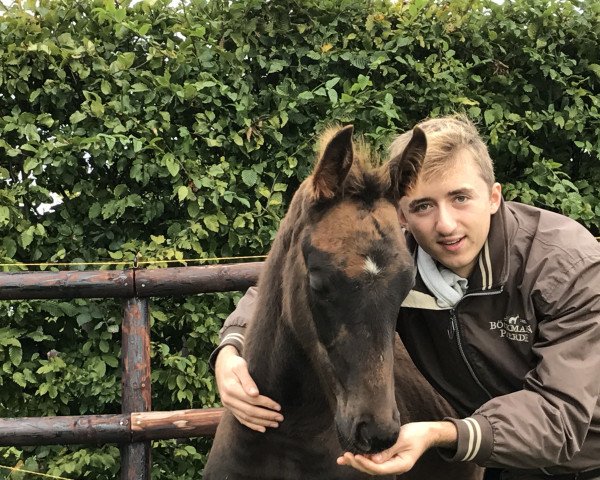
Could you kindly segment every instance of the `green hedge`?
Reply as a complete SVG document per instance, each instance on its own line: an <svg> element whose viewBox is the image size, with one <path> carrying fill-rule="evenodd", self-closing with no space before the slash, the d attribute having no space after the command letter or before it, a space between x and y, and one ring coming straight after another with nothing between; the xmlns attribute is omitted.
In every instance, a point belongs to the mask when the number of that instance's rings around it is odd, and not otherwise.
<svg viewBox="0 0 600 480"><path fill-rule="evenodd" d="M424 117L459 111L472 116L487 139L507 196L564 212L599 233L600 223L600 57L600 5L597 1L519 0L498 5L490 1L359 2L344 0L304 0L186 1L175 7L168 0L128 2L79 0L24 0L6 8L0 20L0 263L131 261L137 252L150 261L265 254L292 192L312 166L314 134L330 122L353 123L381 152L392 137ZM0 302L0 413L3 417L119 412L120 303L112 301L33 302ZM224 316L234 307L231 294L153 301L153 406L163 410L216 405L218 398L206 363ZM0 463L73 478L114 479L118 470L118 450L113 446L100 448L49 447L0 450ZM208 446L206 440L155 443L153 479L198 479ZM10 478L35 478L13 473Z"/></svg>

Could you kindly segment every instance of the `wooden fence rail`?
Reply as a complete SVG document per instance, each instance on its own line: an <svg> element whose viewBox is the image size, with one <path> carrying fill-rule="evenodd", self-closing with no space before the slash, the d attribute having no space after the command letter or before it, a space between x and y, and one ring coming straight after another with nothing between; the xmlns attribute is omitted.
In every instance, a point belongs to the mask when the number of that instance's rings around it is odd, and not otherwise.
<svg viewBox="0 0 600 480"><path fill-rule="evenodd" d="M135 412L128 414L32 417L0 419L0 446L23 446L85 444L93 444L141 442L151 440L213 436L223 412L223 408L208 408L173 411Z"/></svg>
<svg viewBox="0 0 600 480"><path fill-rule="evenodd" d="M39 299L108 298L118 298L176 296L215 292L238 291L244 290L255 283L263 262L233 264L146 270L136 269L117 271L100 271L22 272L0 273L0 300Z"/></svg>
<svg viewBox="0 0 600 480"><path fill-rule="evenodd" d="M125 298L125 305L122 326L122 413L115 415L91 415L0 419L0 446L25 446L59 444L89 444L118 443L121 447L121 480L149 480L151 463L150 440L213 435L222 414L222 409L197 409L163 412L151 412L150 330L149 325L149 297L189 295L193 294L244 290L256 283L263 262L211 266L183 267L148 270L35 272L0 273L0 300L98 298Z"/></svg>

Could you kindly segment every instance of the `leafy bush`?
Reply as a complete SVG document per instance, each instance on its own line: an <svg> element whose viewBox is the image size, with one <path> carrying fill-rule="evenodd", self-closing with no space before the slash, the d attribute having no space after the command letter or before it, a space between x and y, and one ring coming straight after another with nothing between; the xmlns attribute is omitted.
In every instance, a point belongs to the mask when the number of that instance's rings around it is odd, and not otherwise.
<svg viewBox="0 0 600 480"><path fill-rule="evenodd" d="M507 196L563 212L599 233L600 223L599 15L600 3L590 0L517 0L498 5L489 0L467 1L354 2L349 0L245 1L190 0L173 7L168 0L148 0L117 5L113 0L24 0L6 8L0 23L0 256L4 265L25 262L131 262L138 252L145 260L176 260L265 254L290 196L312 165L314 134L329 122L351 123L382 151L392 137L427 116L460 111L474 118L487 140ZM6 417L119 412L120 404L119 370L121 305L116 301L61 301L1 302L0 309L1 415ZM183 299L158 299L152 304L153 408L164 410L216 405L217 397L207 361L223 319L234 305L232 295L217 294ZM76 478L113 479L118 471L118 449L112 445L104 448L47 447L1 450L0 463ZM207 440L155 442L153 479L197 479L207 452Z"/></svg>

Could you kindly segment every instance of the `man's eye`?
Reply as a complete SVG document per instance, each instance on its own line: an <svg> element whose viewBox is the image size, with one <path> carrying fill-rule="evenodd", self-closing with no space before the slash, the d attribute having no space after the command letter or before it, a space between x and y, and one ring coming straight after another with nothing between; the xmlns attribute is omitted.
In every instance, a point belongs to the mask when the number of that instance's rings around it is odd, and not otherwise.
<svg viewBox="0 0 600 480"><path fill-rule="evenodd" d="M427 211L430 207L430 206L431 205L423 203L425 204L420 204L415 206L413 210L415 212L423 212Z"/></svg>
<svg viewBox="0 0 600 480"><path fill-rule="evenodd" d="M468 197L464 195L459 195L455 197L455 200L459 203L465 203L468 199Z"/></svg>

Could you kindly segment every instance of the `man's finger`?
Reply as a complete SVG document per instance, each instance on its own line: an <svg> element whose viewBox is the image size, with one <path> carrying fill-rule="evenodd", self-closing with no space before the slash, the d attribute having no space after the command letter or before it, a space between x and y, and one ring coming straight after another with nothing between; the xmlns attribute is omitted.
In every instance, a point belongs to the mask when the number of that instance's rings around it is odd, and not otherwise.
<svg viewBox="0 0 600 480"><path fill-rule="evenodd" d="M258 388L253 380L249 374L248 370L244 363L244 365L235 369L235 372L243 389L246 393L248 395L252 397L259 397L259 392Z"/></svg>
<svg viewBox="0 0 600 480"><path fill-rule="evenodd" d="M391 448L383 451L376 454L370 455L369 455L365 458L367 458L376 463L379 464L383 463L389 460L396 454L393 447Z"/></svg>
<svg viewBox="0 0 600 480"><path fill-rule="evenodd" d="M252 403L255 405L266 408L270 410L278 412L281 410L281 406L270 398L262 395L259 395Z"/></svg>
<svg viewBox="0 0 600 480"><path fill-rule="evenodd" d="M361 455L353 455L347 452L342 457L338 458L338 464L348 465L367 474L374 475L399 474L404 473L410 469L405 463L398 458L399 462L394 459L389 461L384 464L378 464Z"/></svg>
<svg viewBox="0 0 600 480"><path fill-rule="evenodd" d="M236 416L243 416L248 421L255 423L259 422L263 425L267 426L267 424L276 423L283 421L283 416L279 413L275 411L248 404L242 400L232 399L229 403L229 407L234 413L239 414Z"/></svg>

